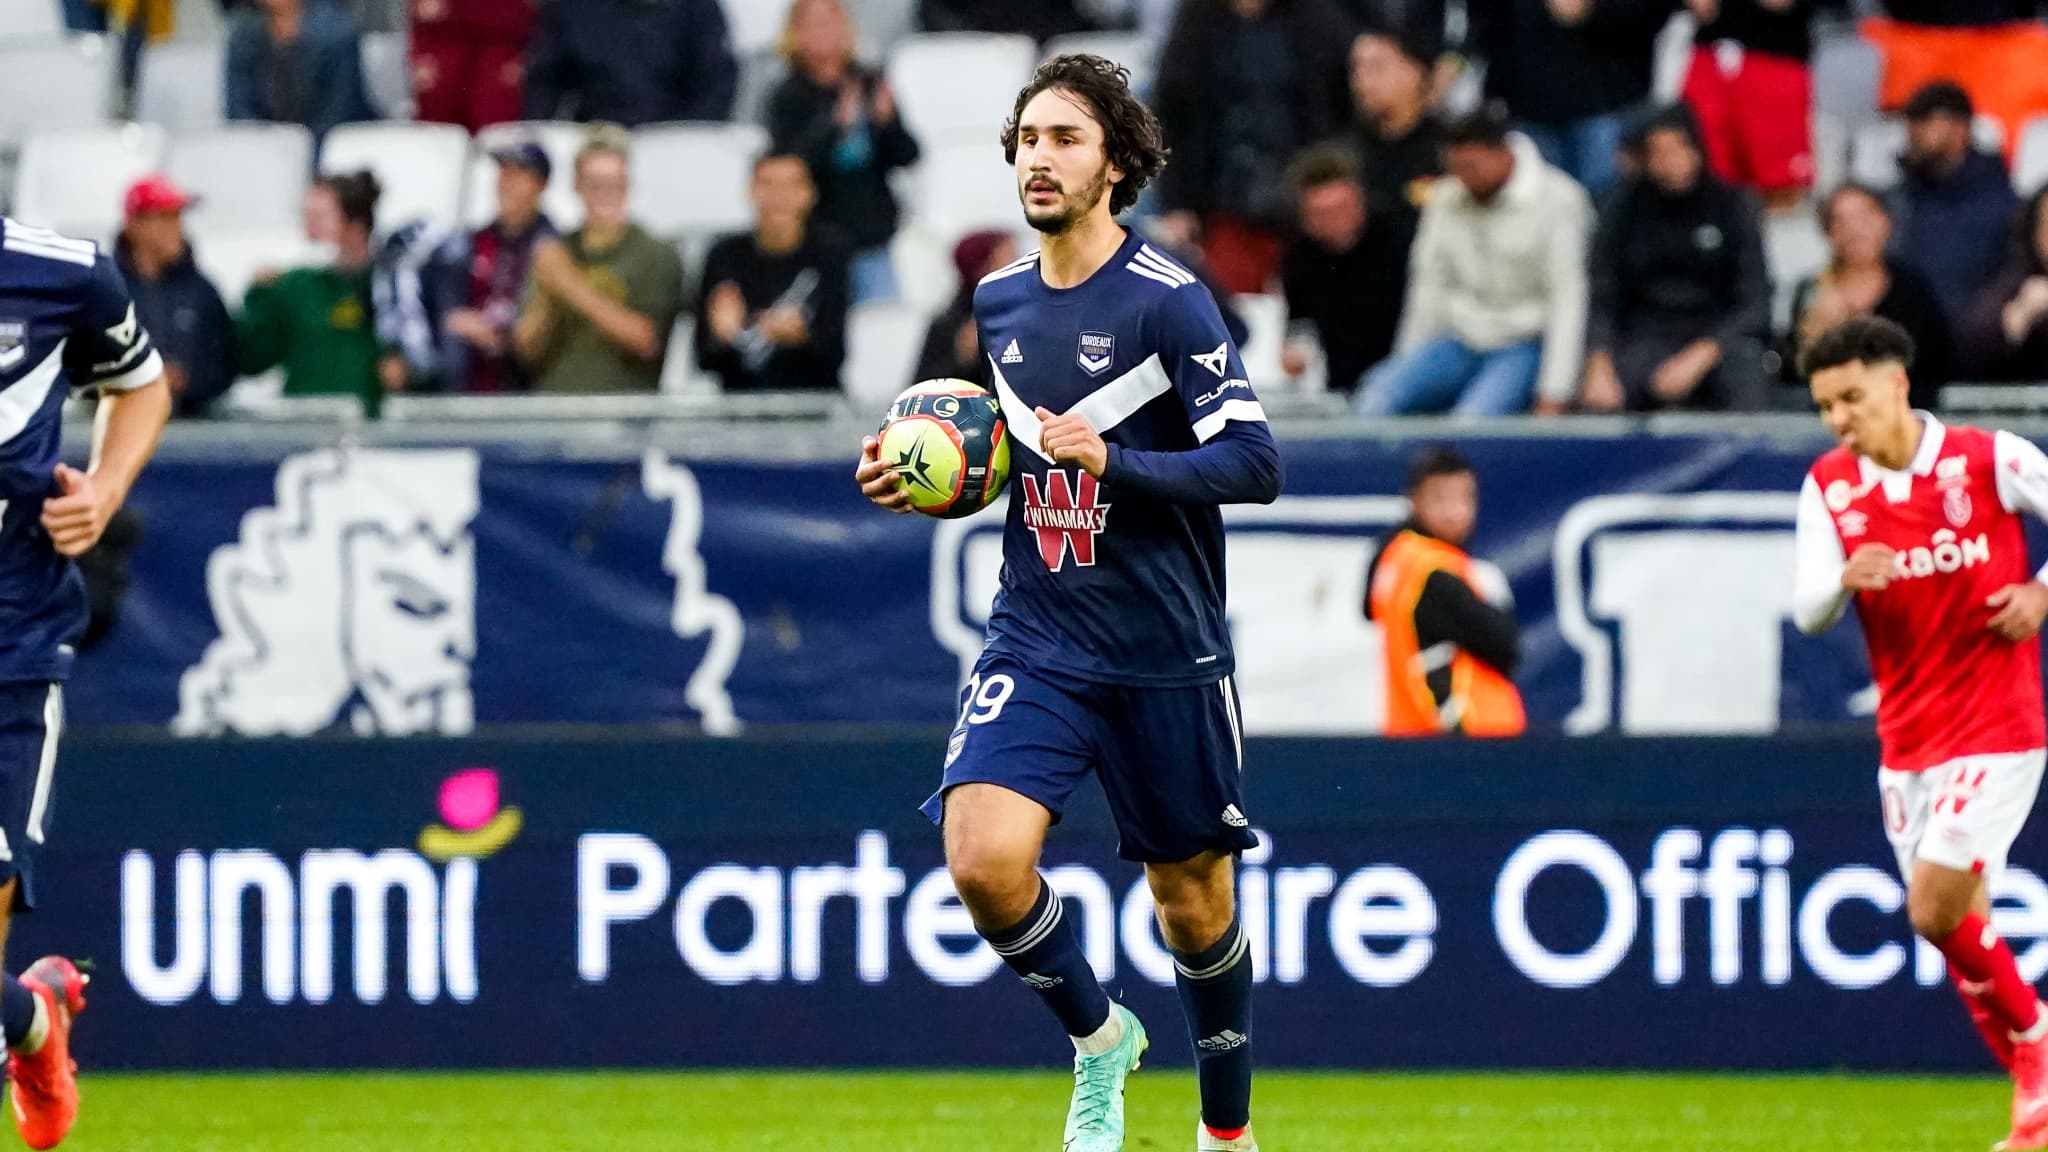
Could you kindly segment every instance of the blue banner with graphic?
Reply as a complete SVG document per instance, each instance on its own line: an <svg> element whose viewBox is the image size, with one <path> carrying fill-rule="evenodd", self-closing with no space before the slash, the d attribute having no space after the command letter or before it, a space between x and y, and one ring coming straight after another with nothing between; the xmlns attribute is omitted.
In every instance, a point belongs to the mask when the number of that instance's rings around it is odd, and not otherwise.
<svg viewBox="0 0 2048 1152"><path fill-rule="evenodd" d="M39 909L14 928L14 960L56 950L95 961L96 979L73 1047L87 1067L1057 1065L1070 1054L1055 1022L976 936L943 868L937 834L914 810L936 778L944 730L860 739L134 741L82 738L68 746L58 773L56 821L38 867ZM1913 941L1879 814L1872 740L1559 738L1489 744L1258 738L1247 745L1247 811L1262 841L1240 869L1239 898L1259 984L1254 1042L1263 1066L1430 1067L1869 1068L1991 1071L1935 951ZM1084 796L1051 839L1044 864L1101 979L1152 1026L1157 1062L1188 1060L1172 976L1140 870L1118 860L1101 801ZM2048 840L2026 831L1994 887L1995 919L2031 981L2048 974Z"/></svg>
<svg viewBox="0 0 2048 1152"><path fill-rule="evenodd" d="M459 734L494 725L679 723L729 735L751 724L947 723L979 641L1001 566L1001 511L944 523L876 512L853 489L849 463L693 461L662 454L594 460L517 445L453 448L321 448L216 459L168 450L133 494L144 529L118 627L80 662L70 701L77 725L144 725L194 735ZM1579 733L1773 732L1783 726L1866 721L1873 695L1854 622L1818 641L1798 635L1789 622L1794 491L1821 444L1729 435L1474 439L1459 444L1479 470L1483 503L1473 552L1505 574L1525 629L1521 686L1538 729ZM1254 734L1340 735L1376 732L1382 715L1379 637L1361 615L1365 569L1377 539L1402 518L1401 475L1417 443L1333 439L1286 441L1287 493L1273 506L1230 509L1230 616L1247 725Z"/></svg>

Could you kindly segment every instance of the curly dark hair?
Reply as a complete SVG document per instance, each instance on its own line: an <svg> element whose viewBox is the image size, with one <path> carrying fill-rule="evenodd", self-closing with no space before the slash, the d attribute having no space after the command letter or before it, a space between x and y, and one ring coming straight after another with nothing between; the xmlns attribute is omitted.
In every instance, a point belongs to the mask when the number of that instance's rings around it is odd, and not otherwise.
<svg viewBox="0 0 2048 1152"><path fill-rule="evenodd" d="M1102 57L1088 54L1067 54L1050 58L1039 65L1031 81L1019 93L1001 135L1006 161L1015 165L1021 114L1029 102L1041 92L1056 88L1076 96L1103 129L1106 159L1124 174L1124 178L1112 186L1110 205L1113 214L1121 214L1135 203L1142 189L1159 175L1170 156L1156 115L1130 91L1130 70Z"/></svg>
<svg viewBox="0 0 2048 1152"><path fill-rule="evenodd" d="M1798 367L1800 374L1809 378L1816 373L1852 363L1871 365L1892 362L1910 370L1916 351L1914 342L1905 329L1888 319L1871 316L1849 319L1825 331L1800 353Z"/></svg>
<svg viewBox="0 0 2048 1152"><path fill-rule="evenodd" d="M373 172L364 170L350 173L322 175L314 181L315 186L325 189L334 196L346 223L359 225L366 229L373 229L376 207L382 191L381 184Z"/></svg>

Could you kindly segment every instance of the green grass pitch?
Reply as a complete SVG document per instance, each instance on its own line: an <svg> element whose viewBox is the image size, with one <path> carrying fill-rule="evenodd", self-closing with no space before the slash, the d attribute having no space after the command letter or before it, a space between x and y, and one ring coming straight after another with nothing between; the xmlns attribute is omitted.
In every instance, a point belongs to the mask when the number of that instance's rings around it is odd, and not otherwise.
<svg viewBox="0 0 2048 1152"><path fill-rule="evenodd" d="M1039 1073L602 1073L435 1075L88 1076L84 1111L65 1152L528 1152L1052 1152L1058 1145L1068 1086L1061 1070ZM2009 1091L2003 1080L1833 1077L1270 1074L1260 1077L1254 1110L1264 1152L1433 1152L1510 1149L1520 1152L1590 1152L1683 1149L1689 1152L1980 1152L2003 1134ZM1193 1148L1194 1093L1190 1072L1146 1069L1131 1083L1129 1149L1187 1152Z"/></svg>

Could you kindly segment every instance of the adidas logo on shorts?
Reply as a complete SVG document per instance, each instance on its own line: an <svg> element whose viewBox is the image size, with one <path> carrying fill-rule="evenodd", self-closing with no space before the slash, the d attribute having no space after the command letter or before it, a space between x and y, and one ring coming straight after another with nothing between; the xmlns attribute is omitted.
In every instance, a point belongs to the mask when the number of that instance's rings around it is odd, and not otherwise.
<svg viewBox="0 0 2048 1152"><path fill-rule="evenodd" d="M1018 345L1017 340L1013 339L1001 357L1001 364L1019 364L1023 362L1024 358Z"/></svg>
<svg viewBox="0 0 2048 1152"><path fill-rule="evenodd" d="M1248 821L1235 804L1226 805L1221 818L1226 825L1236 828L1242 828L1248 826Z"/></svg>

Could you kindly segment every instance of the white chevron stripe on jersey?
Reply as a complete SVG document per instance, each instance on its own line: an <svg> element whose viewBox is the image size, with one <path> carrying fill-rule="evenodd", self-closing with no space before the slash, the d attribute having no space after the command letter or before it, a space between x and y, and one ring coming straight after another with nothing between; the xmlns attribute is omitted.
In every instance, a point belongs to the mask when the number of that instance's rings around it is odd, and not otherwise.
<svg viewBox="0 0 2048 1152"><path fill-rule="evenodd" d="M0 391L0 444L9 443L19 436L45 404L52 389L62 374L63 354L67 341L60 341L44 360L27 374Z"/></svg>
<svg viewBox="0 0 2048 1152"><path fill-rule="evenodd" d="M1091 428L1099 434L1108 432L1135 414L1155 398L1171 390L1174 384L1155 353L1135 367L1098 388L1070 411L1087 419Z"/></svg>

